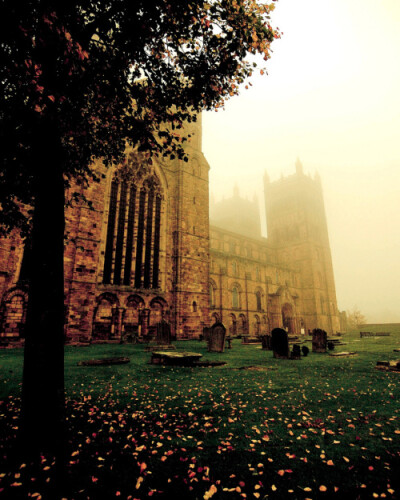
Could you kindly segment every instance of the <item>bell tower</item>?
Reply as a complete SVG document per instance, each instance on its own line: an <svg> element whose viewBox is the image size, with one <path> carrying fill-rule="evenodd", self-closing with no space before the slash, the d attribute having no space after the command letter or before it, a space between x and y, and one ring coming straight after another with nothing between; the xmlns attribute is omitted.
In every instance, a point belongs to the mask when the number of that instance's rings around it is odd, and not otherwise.
<svg viewBox="0 0 400 500"><path fill-rule="evenodd" d="M296 173L274 182L270 181L268 175L264 175L264 185L267 228L268 239L276 250L278 260L287 263L290 267L299 271L301 278L299 286L304 313L303 322L306 331L316 328L321 328L332 334L340 329L330 248L321 181L318 173L313 178L304 174L302 164L298 158L296 164Z"/></svg>

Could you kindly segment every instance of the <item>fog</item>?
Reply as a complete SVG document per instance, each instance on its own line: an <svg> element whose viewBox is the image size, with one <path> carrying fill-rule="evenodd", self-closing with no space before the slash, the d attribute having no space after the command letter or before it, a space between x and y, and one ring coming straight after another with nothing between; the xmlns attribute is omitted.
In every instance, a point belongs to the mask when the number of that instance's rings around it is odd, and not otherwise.
<svg viewBox="0 0 400 500"><path fill-rule="evenodd" d="M339 310L348 310L357 306L370 322L400 322L400 1L394 0L279 0L272 18L272 24L283 32L282 40L274 41L272 58L267 64L268 77L254 77L252 87L231 100L224 111L203 113L203 150L210 165L210 190L216 201L232 195L234 185L238 184L242 196L252 198L256 192L262 208L262 176L266 169L272 181L295 172L295 158L300 157L305 173L320 174L323 186Z"/></svg>

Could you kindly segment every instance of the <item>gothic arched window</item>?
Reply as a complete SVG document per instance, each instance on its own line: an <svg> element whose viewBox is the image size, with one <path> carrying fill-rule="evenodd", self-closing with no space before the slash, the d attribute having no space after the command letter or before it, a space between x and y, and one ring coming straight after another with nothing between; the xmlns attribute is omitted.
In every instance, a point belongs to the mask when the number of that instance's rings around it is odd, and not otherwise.
<svg viewBox="0 0 400 500"><path fill-rule="evenodd" d="M239 306L239 293L237 288L235 286L232 290L232 307L234 308L238 308Z"/></svg>
<svg viewBox="0 0 400 500"><path fill-rule="evenodd" d="M214 286L213 283L210 283L209 286L209 304L211 308L214 308L216 303L215 300L215 291L216 291Z"/></svg>
<svg viewBox="0 0 400 500"><path fill-rule="evenodd" d="M112 181L110 197L103 274L103 284L109 284L131 286L138 288L150 288L154 289L159 287L160 228L162 200L162 192L160 182L152 168L134 161L125 165L116 172Z"/></svg>
<svg viewBox="0 0 400 500"><path fill-rule="evenodd" d="M256 299L257 311L261 311L262 309L262 298L261 293L262 292L258 291L256 293Z"/></svg>

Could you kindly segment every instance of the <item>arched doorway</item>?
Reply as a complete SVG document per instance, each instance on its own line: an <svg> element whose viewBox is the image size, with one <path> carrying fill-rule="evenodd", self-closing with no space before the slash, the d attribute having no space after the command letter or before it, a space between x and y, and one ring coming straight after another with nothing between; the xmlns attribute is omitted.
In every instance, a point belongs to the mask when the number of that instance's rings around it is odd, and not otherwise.
<svg viewBox="0 0 400 500"><path fill-rule="evenodd" d="M262 320L262 334L264 335L269 333L268 324L268 319L266 315L263 315Z"/></svg>
<svg viewBox="0 0 400 500"><path fill-rule="evenodd" d="M122 324L123 333L123 337L127 340L132 339L141 335L142 325L142 312L144 308L144 300L140 296L136 295L132 295L128 297L127 301Z"/></svg>
<svg viewBox="0 0 400 500"><path fill-rule="evenodd" d="M228 318L228 332L229 336L233 337L237 335L237 324L236 317L234 314L230 314Z"/></svg>
<svg viewBox="0 0 400 500"><path fill-rule="evenodd" d="M239 316L238 327L238 334L241 335L247 335L248 331L247 330L247 322L246 318L244 314L240 314Z"/></svg>
<svg viewBox="0 0 400 500"><path fill-rule="evenodd" d="M92 334L93 340L108 340L115 337L117 333L119 308L118 310L119 305L117 297L113 294L109 293L104 293L97 298L97 307L95 307Z"/></svg>
<svg viewBox="0 0 400 500"><path fill-rule="evenodd" d="M261 323L260 319L258 315L255 315L254 319L253 330L253 334L256 336L260 335Z"/></svg>
<svg viewBox="0 0 400 500"><path fill-rule="evenodd" d="M293 307L290 303L285 303L282 308L282 320L283 328L287 330L288 333L296 333L295 330L295 321Z"/></svg>
<svg viewBox="0 0 400 500"><path fill-rule="evenodd" d="M18 340L24 337L24 330L26 317L27 299L27 293L20 289L13 289L15 290L9 291L3 302L0 313L1 315L1 329L0 336L8 338L10 340Z"/></svg>

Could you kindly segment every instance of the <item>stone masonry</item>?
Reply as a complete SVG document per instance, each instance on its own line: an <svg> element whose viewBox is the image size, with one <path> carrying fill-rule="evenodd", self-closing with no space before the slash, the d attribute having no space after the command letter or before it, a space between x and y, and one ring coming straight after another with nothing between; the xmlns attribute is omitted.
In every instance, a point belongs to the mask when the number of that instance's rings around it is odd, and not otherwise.
<svg viewBox="0 0 400 500"><path fill-rule="evenodd" d="M66 340L70 342L119 342L132 335L154 339L158 322L165 319L171 326L172 336L178 338L198 338L207 326L217 322L225 323L227 334L257 336L270 333L273 328L284 328L290 333L303 333L319 327L331 334L340 329L325 215L320 181L304 175L298 162L296 174L272 184L265 176L265 189L268 238L261 237L259 219L252 225L246 223L247 233L232 232L233 227L240 227L240 214L250 216L237 208L241 198L234 192L235 211L229 210L229 199L221 210L218 224L209 225L209 166L202 152L201 135L201 115L196 123L185 126L192 137L188 145L189 161L158 159L148 166L142 155L134 150L128 150L124 164L106 169L99 160L92 166L103 178L87 188L73 186L70 193L81 190L92 203L91 209L81 201L66 208L65 282ZM23 336L28 290L29 245L15 232L0 240L0 342L19 341ZM234 223L229 221L229 214L236 214Z"/></svg>

